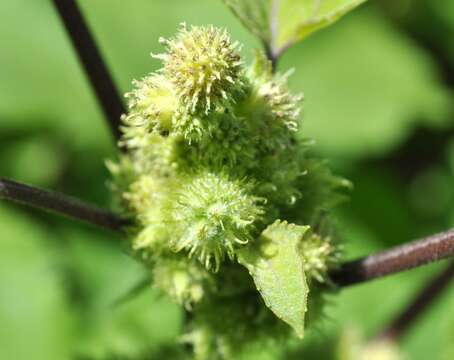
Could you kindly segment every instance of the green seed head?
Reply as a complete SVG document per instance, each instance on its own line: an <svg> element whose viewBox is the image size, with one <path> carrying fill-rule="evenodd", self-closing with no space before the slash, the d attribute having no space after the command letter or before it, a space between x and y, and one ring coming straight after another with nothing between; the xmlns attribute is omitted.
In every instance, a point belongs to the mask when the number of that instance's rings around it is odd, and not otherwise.
<svg viewBox="0 0 454 360"><path fill-rule="evenodd" d="M294 95L289 92L287 86L289 73L282 75L277 75L271 80L263 84L260 88L259 92L267 101L270 107L272 113L278 121L283 122L290 130L295 131L298 129L298 120L300 113L300 103L303 98L302 95Z"/></svg>
<svg viewBox="0 0 454 360"><path fill-rule="evenodd" d="M237 50L239 46L238 42L232 43L227 32L211 26L205 27L194 26L189 29L182 23L179 34L174 38L169 40L161 38L160 42L167 46L167 53L153 56L162 60L164 64L164 73L174 85L181 101L184 105L186 112L193 113L201 111L207 114L214 109L228 105L234 95L241 87L241 61Z"/></svg>
<svg viewBox="0 0 454 360"><path fill-rule="evenodd" d="M160 253L165 250L163 245L169 237L169 229L167 225L168 213L168 206L169 198L165 191L167 183L160 176L146 175L142 175L130 184L128 191L123 193L123 197L128 203L132 213L135 213L138 221L143 227L134 239L132 246L134 250L139 250L143 251L143 256L148 256L148 253L155 254Z"/></svg>
<svg viewBox="0 0 454 360"><path fill-rule="evenodd" d="M131 149L136 149L145 146L147 141L147 135L154 130L160 133L168 133L172 126L172 120L177 110L178 102L175 96L175 91L172 83L163 76L159 74L152 74L139 81L133 81L134 90L126 94L128 101L128 114L122 117L124 125L123 129L124 135L121 143Z"/></svg>
<svg viewBox="0 0 454 360"><path fill-rule="evenodd" d="M250 240L254 222L262 215L261 199L248 194L249 184L240 180L231 181L226 176L205 172L191 179L181 190L178 195L174 212L175 221L183 227L183 234L174 242L175 251L188 250L190 257L194 256L204 265L208 268L218 269L226 254L233 260L235 248L245 244Z"/></svg>
<svg viewBox="0 0 454 360"><path fill-rule="evenodd" d="M251 80L254 91L258 99L262 99L264 108L271 113L277 124L282 123L286 125L289 130L294 131L298 130L298 122L301 111L301 102L303 99L303 94L292 94L288 88L288 79L292 72L291 70L284 74L273 74L270 62L265 58L264 54L256 51L254 61L248 72L248 76Z"/></svg>
<svg viewBox="0 0 454 360"><path fill-rule="evenodd" d="M168 295L178 303L184 305L187 309L191 309L193 305L200 301L207 289L212 289L214 285L212 275L207 272L200 264L186 260L186 258L173 255L172 258L161 258L153 265L153 279L154 286Z"/></svg>
<svg viewBox="0 0 454 360"><path fill-rule="evenodd" d="M326 280L327 273L330 268L338 263L338 251L331 242L329 238L323 237L310 231L304 236L300 245L300 250L303 260L303 268L308 277L322 283Z"/></svg>

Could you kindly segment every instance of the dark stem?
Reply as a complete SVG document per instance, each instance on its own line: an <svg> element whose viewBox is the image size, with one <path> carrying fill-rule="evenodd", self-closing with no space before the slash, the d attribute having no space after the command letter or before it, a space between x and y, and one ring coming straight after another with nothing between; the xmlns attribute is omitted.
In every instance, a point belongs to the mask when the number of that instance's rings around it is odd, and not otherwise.
<svg viewBox="0 0 454 360"><path fill-rule="evenodd" d="M121 137L120 126L121 115L125 113L125 109L121 98L116 88L106 64L103 59L92 35L75 0L52 0L64 24L68 34L71 39L74 48L95 92L99 103L109 123L114 136L117 140Z"/></svg>
<svg viewBox="0 0 454 360"><path fill-rule="evenodd" d="M274 50L268 44L264 43L264 45L265 53L267 57L271 64L272 72L275 73L277 69L277 65L279 58L279 56L275 54Z"/></svg>
<svg viewBox="0 0 454 360"><path fill-rule="evenodd" d="M425 310L429 308L432 303L440 296L454 278L454 262L453 260L446 269L435 277L425 286L421 290L414 298L412 302L391 322L389 326L384 329L379 335L378 338L383 338L390 339L395 341L402 337L411 326Z"/></svg>
<svg viewBox="0 0 454 360"><path fill-rule="evenodd" d="M454 229L449 231L431 236L389 249L379 253L345 263L341 267L330 274L332 281L339 286L348 286L367 281L387 275L411 269L428 263L446 258L454 255Z"/></svg>
<svg viewBox="0 0 454 360"><path fill-rule="evenodd" d="M343 287L372 280L383 276L407 270L454 255L454 229L445 232L389 249L385 251L345 263L338 269L330 273L331 280L338 286ZM77 199L55 192L40 189L6 179L0 178L0 198L48 211L121 233L125 227L131 224L130 220L121 217L106 210L84 203Z"/></svg>
<svg viewBox="0 0 454 360"><path fill-rule="evenodd" d="M270 39L264 43L265 52L268 59L270 60L272 68L272 72L275 73L277 69L277 63L279 59L279 55L276 49L276 42L278 27L279 26L278 21L278 13L280 5L280 0L273 0L270 17L269 28L270 35Z"/></svg>
<svg viewBox="0 0 454 360"><path fill-rule="evenodd" d="M117 232L121 232L124 227L131 223L127 220L122 218L106 210L101 209L89 204L86 204L74 198L58 193L40 189L6 179L0 178L0 199L4 199L36 208L49 211L56 214L65 216Z"/></svg>

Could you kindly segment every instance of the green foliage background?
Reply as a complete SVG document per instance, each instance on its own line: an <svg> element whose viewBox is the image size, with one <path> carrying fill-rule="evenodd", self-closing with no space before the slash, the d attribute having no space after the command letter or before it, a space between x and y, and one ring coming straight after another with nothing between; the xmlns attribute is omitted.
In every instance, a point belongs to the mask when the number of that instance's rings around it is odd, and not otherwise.
<svg viewBox="0 0 454 360"><path fill-rule="evenodd" d="M355 184L350 201L337 211L339 236L345 240L345 258L351 258L451 227L454 223L454 7L452 1L408 0L396 2L388 0L370 2L290 50L282 59L280 70L296 67L290 83L294 89L305 93L304 116L301 136L315 138L317 151L331 160L332 167ZM158 352L173 343L181 330L182 316L177 308L149 288L129 301L118 302L145 275L142 267L130 258L116 236L10 204L0 203L0 359L140 359L173 358ZM110 134L50 1L46 0L2 0L0 6L0 175L73 195L108 207L110 201L104 159L116 156ZM171 36L181 20L191 24L210 24L227 27L233 38L244 43L243 56L249 60L258 43L218 0L172 0L99 1L79 0L122 93L130 90L130 82L157 68L160 64L149 57L149 52L160 52L159 36ZM429 266L344 290L332 297L324 321L287 358L298 358L303 354L317 358L337 334L350 327L359 328L368 337L377 332L443 264ZM401 349L412 359L452 359L454 352L454 288L445 293L404 338ZM273 354L262 354L257 350L246 359L273 358Z"/></svg>

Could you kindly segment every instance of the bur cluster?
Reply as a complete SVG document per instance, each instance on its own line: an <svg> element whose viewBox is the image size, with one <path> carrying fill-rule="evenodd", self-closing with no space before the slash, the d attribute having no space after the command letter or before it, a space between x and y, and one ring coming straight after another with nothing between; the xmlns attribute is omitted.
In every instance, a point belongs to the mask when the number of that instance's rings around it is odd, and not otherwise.
<svg viewBox="0 0 454 360"><path fill-rule="evenodd" d="M327 273L337 262L338 248L332 241L332 233L328 218L329 210L341 199L338 189L349 185L346 181L333 175L324 162L310 155L311 144L298 132L302 96L289 91L287 83L289 74L272 74L270 62L258 51L252 64L246 67L239 54L240 46L231 40L227 32L212 26L203 27L182 25L175 38L159 40L165 47L165 53L151 56L162 61L162 69L134 82L132 91L128 95L128 112L123 118L121 146L126 150L119 160L109 164L115 189L123 212L134 220L135 225L130 228L131 250L150 270L153 285L183 306L191 315L183 340L192 344L197 359L229 359L255 341L267 342L290 337L292 326L301 337L307 300L297 307L285 303L286 292L293 289L305 299L310 289L329 281ZM274 276L280 277L294 288L277 288ZM294 264L287 270L283 264Z"/></svg>

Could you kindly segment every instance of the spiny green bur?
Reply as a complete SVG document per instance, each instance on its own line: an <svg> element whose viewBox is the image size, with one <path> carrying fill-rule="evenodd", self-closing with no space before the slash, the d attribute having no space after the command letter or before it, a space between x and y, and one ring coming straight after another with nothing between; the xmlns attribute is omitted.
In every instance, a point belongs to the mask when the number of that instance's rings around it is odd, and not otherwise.
<svg viewBox="0 0 454 360"><path fill-rule="evenodd" d="M133 82L134 88L127 96L129 103L128 113L123 117L123 136L120 143L127 150L117 163L108 164L114 178L113 184L125 213L135 219L136 224L131 230L131 245L134 252L151 270L154 285L193 313L184 340L192 343L197 359L234 358L239 351L254 342L274 340L278 337L288 338L291 327L302 338L306 309L311 313L309 288L327 280L327 271L337 263L337 249L330 241L327 213L339 199L338 188L347 186L347 182L331 174L325 163L310 156L308 152L309 142L301 140L297 134L302 96L291 94L287 87L287 75L272 75L270 64L260 52L256 52L253 64L247 68L241 61L238 43L232 43L226 31L211 27L187 27L184 23L174 39L160 39L168 52L152 56L163 61L163 68L139 81Z"/></svg>

